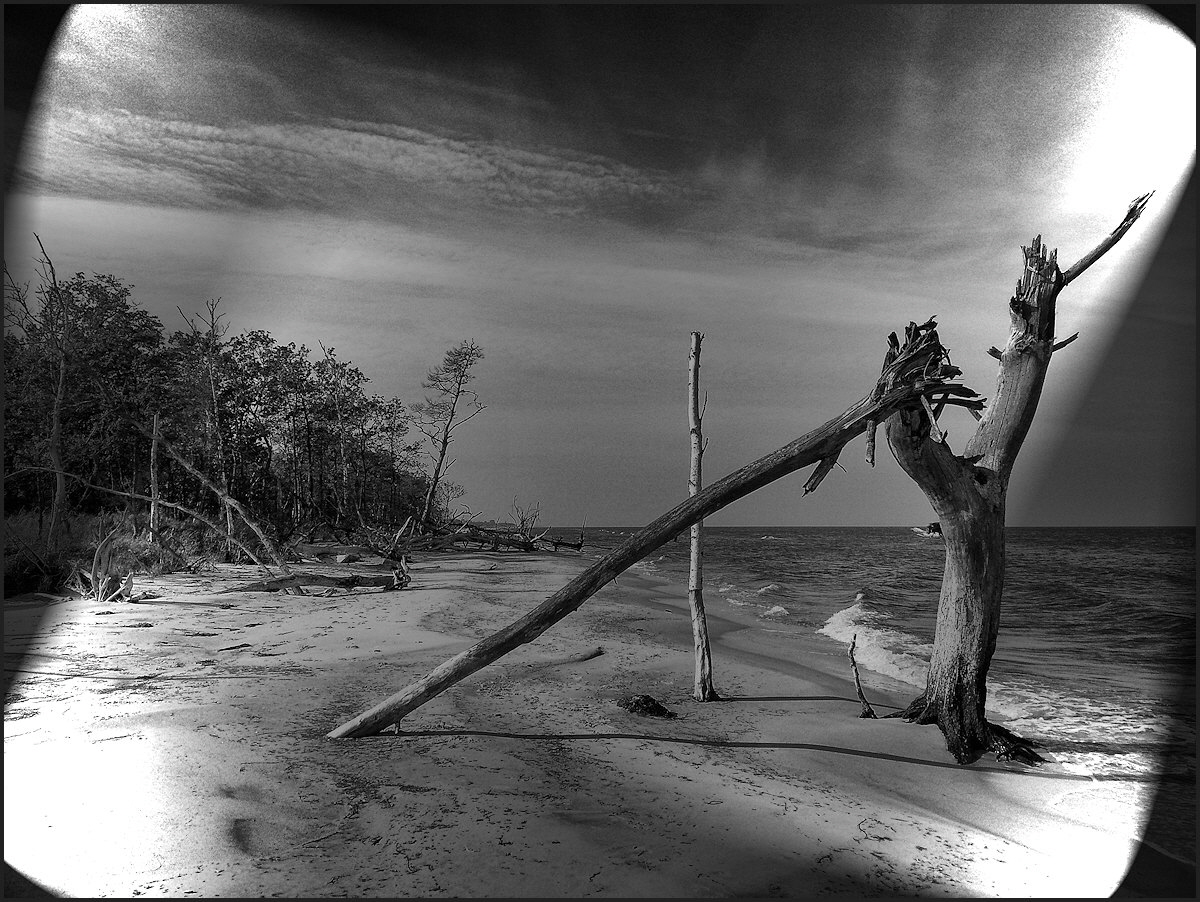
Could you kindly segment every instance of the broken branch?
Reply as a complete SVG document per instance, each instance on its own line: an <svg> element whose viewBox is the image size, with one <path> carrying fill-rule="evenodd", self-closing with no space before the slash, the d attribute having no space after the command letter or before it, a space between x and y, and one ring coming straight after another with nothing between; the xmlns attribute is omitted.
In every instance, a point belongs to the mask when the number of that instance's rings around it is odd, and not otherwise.
<svg viewBox="0 0 1200 902"><path fill-rule="evenodd" d="M1073 342L1079 337L1079 333L1076 332L1064 340L1054 343L1052 347L1052 351L1057 351Z"/></svg>
<svg viewBox="0 0 1200 902"><path fill-rule="evenodd" d="M1066 271L1062 276L1062 286L1069 284L1085 271L1113 247L1137 220L1140 216L1154 192L1152 191L1133 200L1130 204L1122 221L1092 250Z"/></svg>
<svg viewBox="0 0 1200 902"><path fill-rule="evenodd" d="M867 700L863 691L857 666L854 656L854 651L856 644L857 635L855 633L848 650L848 655L852 668L853 676L857 695L862 707L859 716L861 718L877 719L877 716L872 707Z"/></svg>

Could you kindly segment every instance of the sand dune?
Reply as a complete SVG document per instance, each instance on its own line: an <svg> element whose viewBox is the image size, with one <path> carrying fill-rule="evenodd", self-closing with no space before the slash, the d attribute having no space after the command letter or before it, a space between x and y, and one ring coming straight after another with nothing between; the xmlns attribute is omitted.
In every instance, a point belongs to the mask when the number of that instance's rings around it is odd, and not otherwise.
<svg viewBox="0 0 1200 902"><path fill-rule="evenodd" d="M478 673L407 717L399 734L360 740L325 740L326 732L542 601L580 569L578 557L480 553L426 557L416 562L410 590L303 596L227 591L264 575L257 568L224 566L205 573L139 580L160 597L133 605L27 597L5 601L6 666L15 678L5 709L5 861L56 893L87 896L759 896L860 895L1108 896L1140 855L1122 893L1160 896L1194 879L1194 868L1138 843L1139 787L1063 773L1052 764L1033 772L985 760L966 768L953 763L936 728L861 719L846 661L822 640L785 642L748 617L710 615L717 688L727 700L701 705L691 700L691 640L684 592L642 575L625 574L544 636ZM616 701L647 692L679 715L669 721L628 713ZM908 699L872 690L872 700L882 712Z"/></svg>

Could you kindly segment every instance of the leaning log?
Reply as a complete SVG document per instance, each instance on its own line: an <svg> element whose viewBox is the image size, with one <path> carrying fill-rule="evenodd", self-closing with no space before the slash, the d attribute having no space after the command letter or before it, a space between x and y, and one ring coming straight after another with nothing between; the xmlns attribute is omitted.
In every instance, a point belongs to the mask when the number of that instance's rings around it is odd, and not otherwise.
<svg viewBox="0 0 1200 902"><path fill-rule="evenodd" d="M949 403L979 408L983 402L964 386L947 381L962 373L949 364L948 354L933 334L910 344L897 356L891 356L872 392L839 415L783 447L747 465L696 493L634 534L606 556L598 560L528 614L438 666L426 676L331 731L329 738L356 738L378 734L454 684L521 645L529 643L581 605L615 577L701 519L764 486L802 468L836 456L847 443L900 410L919 407L925 395L945 395Z"/></svg>

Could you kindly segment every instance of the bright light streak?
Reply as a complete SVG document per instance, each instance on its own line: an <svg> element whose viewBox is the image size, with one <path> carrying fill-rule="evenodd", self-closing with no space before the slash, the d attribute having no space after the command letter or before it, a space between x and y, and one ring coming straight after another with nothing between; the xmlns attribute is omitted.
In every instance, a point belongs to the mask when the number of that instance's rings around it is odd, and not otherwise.
<svg viewBox="0 0 1200 902"><path fill-rule="evenodd" d="M1157 189L1156 205L1174 204L1194 161L1196 129L1196 54L1194 45L1166 22L1145 12L1125 8L1115 11L1114 38L1103 84L1096 86L1098 106L1090 121L1070 143L1075 157L1064 198L1067 208L1088 216L1097 215L1110 218L1133 198L1150 189Z"/></svg>

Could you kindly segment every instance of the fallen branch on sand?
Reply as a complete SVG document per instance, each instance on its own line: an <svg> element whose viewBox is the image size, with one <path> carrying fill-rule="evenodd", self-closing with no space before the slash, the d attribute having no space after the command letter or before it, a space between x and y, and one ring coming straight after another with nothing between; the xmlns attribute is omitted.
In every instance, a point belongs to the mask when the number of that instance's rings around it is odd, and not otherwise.
<svg viewBox="0 0 1200 902"><path fill-rule="evenodd" d="M853 635L848 651L848 656L851 664L856 691L862 707L859 717L864 718L876 719L877 715L865 697L861 684L859 673L854 656L854 650L856 646L857 633Z"/></svg>
<svg viewBox="0 0 1200 902"><path fill-rule="evenodd" d="M392 588L395 580L391 574L381 575L352 574L341 576L301 572L294 572L289 575L271 578L224 590L220 594L255 592L275 592L294 587L315 585L345 589L371 587Z"/></svg>

